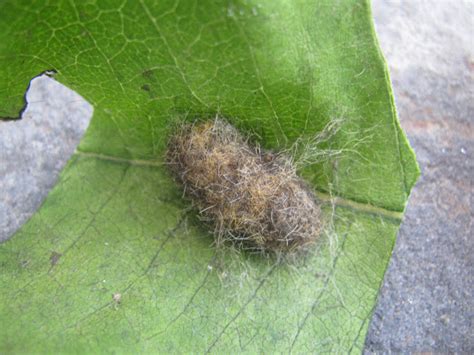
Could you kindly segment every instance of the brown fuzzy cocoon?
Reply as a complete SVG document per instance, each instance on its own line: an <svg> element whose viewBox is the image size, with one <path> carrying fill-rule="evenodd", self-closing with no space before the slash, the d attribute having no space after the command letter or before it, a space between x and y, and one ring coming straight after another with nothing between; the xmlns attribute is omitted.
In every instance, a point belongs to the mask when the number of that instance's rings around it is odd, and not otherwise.
<svg viewBox="0 0 474 355"><path fill-rule="evenodd" d="M178 129L169 141L167 153L167 162L173 174L184 187L185 194L194 201L204 219L215 224L218 243L225 239L231 239L249 247L265 251L284 252L296 251L315 242L320 232L321 227L320 218L321 212L310 189L302 179L296 175L296 170L289 158L281 154L263 151L257 146L251 146L232 125L217 117L214 121L207 121L195 124L185 124Z"/></svg>

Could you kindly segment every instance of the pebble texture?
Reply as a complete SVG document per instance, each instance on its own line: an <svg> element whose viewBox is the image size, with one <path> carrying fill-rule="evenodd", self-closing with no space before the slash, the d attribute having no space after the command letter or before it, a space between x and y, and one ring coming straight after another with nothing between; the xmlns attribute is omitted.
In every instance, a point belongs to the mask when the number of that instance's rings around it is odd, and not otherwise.
<svg viewBox="0 0 474 355"><path fill-rule="evenodd" d="M401 122L416 152L422 171L422 175L411 196L390 265L387 272L366 340L366 352L441 352L474 353L474 251L472 198L474 133L473 121L474 111L474 3L444 0L406 2L373 0L373 10L381 45L389 64ZM7 239L34 213L50 190L86 128L93 109L77 95L49 78L40 78L33 81L28 96L29 105L22 121L0 123L0 241Z"/></svg>

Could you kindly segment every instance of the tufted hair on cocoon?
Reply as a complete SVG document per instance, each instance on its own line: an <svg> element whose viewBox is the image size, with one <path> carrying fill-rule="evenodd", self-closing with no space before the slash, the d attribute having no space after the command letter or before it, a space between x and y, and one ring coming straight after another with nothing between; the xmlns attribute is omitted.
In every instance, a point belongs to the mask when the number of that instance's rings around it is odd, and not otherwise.
<svg viewBox="0 0 474 355"><path fill-rule="evenodd" d="M201 218L214 224L217 243L229 240L245 248L255 249L267 252L292 252L305 249L317 240L321 230L321 210L309 186L298 176L290 158L281 153L265 151L249 143L238 130L222 118L207 121L182 124L169 139L166 160L173 175L182 184L185 194L199 207Z"/></svg>

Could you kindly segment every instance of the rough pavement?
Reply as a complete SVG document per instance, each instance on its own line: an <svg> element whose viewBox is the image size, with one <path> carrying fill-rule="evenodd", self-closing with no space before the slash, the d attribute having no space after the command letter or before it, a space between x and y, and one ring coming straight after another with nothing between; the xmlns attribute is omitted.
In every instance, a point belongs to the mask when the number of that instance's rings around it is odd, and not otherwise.
<svg viewBox="0 0 474 355"><path fill-rule="evenodd" d="M472 187L474 172L474 3L441 0L425 2L374 1L373 10L381 45L390 67L396 101L401 122L416 153L422 172L420 180L413 190L390 264L387 271L366 342L366 352L438 352L474 353L474 238L472 228Z"/></svg>
<svg viewBox="0 0 474 355"><path fill-rule="evenodd" d="M422 177L413 191L372 320L366 342L366 352L418 352L422 351L474 353L474 239L472 231L472 185L474 173L474 88L474 3L442 0L404 2L373 0L373 10L381 45L389 64L401 122L416 152L422 171ZM22 121L0 123L0 241L9 237L34 213L56 181L58 174L69 158L88 124L93 109L76 94L47 78L34 80L28 93L29 107Z"/></svg>

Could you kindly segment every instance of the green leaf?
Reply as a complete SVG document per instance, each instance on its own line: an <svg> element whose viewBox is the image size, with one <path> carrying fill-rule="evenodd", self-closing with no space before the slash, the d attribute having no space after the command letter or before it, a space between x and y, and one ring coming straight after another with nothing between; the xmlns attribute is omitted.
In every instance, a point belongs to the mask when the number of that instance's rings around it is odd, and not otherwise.
<svg viewBox="0 0 474 355"><path fill-rule="evenodd" d="M42 207L12 239L0 246L0 352L217 352L352 352L360 352L409 193L419 174L415 157L398 122L385 63L376 40L368 0L322 1L247 0L235 1L46 1L1 1L0 7L0 117L15 117L24 105L23 95L31 78L46 70L56 70L56 79L79 93L94 106L94 115L88 131ZM256 132L266 148L287 148L299 138L310 139L336 118L343 123L326 147L342 153L305 168L302 173L314 187L322 201L334 201L325 208L337 238L322 240L316 254L294 264L276 263L273 258L215 250L212 237L197 220L163 165L163 154L170 124L178 119L220 114L244 131Z"/></svg>

